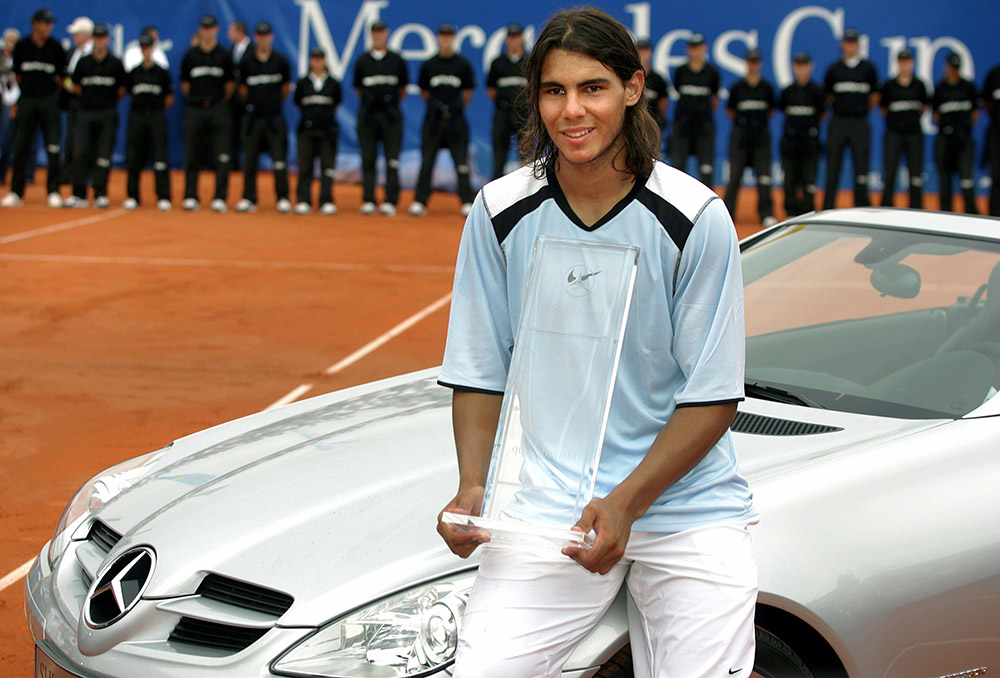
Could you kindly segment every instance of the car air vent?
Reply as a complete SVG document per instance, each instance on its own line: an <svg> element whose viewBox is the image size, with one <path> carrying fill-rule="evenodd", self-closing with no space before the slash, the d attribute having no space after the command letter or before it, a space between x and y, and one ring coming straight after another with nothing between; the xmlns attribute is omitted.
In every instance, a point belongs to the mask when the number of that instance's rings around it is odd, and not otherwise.
<svg viewBox="0 0 1000 678"><path fill-rule="evenodd" d="M122 536L100 521L94 521L89 532L87 539L93 543L96 547L106 554L121 540Z"/></svg>
<svg viewBox="0 0 1000 678"><path fill-rule="evenodd" d="M251 610L279 617L292 605L294 599L290 595L214 574L209 574L202 582L196 593L206 598Z"/></svg>
<svg viewBox="0 0 1000 678"><path fill-rule="evenodd" d="M735 432L757 435L776 436L801 436L835 432L844 430L840 427L788 420L741 412L738 412L730 429Z"/></svg>
<svg viewBox="0 0 1000 678"><path fill-rule="evenodd" d="M264 635L269 629L260 629L246 628L183 617L167 640L172 642L181 643L233 652L238 652L250 646Z"/></svg>

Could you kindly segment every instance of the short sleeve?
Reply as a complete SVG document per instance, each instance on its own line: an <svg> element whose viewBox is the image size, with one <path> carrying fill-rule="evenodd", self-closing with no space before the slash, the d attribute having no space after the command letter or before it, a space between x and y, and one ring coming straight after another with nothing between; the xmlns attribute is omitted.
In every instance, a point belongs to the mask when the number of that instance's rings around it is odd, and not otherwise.
<svg viewBox="0 0 1000 678"><path fill-rule="evenodd" d="M722 201L714 198L696 219L680 257L671 314L674 331L674 355L685 379L676 396L677 407L743 400L745 357L745 330L741 263L735 227Z"/></svg>
<svg viewBox="0 0 1000 678"><path fill-rule="evenodd" d="M512 354L514 339L509 310L506 259L498 242L480 192L475 201L465 226L459 248L444 359L439 378L440 384L454 388L492 393L504 392Z"/></svg>

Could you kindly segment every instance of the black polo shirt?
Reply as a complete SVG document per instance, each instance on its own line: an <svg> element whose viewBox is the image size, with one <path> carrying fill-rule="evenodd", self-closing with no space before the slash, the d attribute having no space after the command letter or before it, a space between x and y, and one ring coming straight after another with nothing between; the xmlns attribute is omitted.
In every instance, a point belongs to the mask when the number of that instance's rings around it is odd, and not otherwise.
<svg viewBox="0 0 1000 678"><path fill-rule="evenodd" d="M644 96L646 100L649 110L658 123L662 123L662 119L660 111L660 102L667 97L668 92L665 80L655 71L650 70L645 76Z"/></svg>
<svg viewBox="0 0 1000 678"><path fill-rule="evenodd" d="M689 63L678 67L674 76L674 86L679 95L676 108L675 119L679 121L686 119L698 119L707 120L712 118L713 113L712 100L718 93L721 83L718 71L712 64L706 62L701 70L697 71L692 70Z"/></svg>
<svg viewBox="0 0 1000 678"><path fill-rule="evenodd" d="M445 58L439 54L427 60L421 65L418 82L420 88L428 93L428 108L447 109L453 113L463 109L463 91L475 88L476 83L473 69L469 61L459 53Z"/></svg>
<svg viewBox="0 0 1000 678"><path fill-rule="evenodd" d="M85 110L105 110L115 108L118 102L120 89L126 87L126 74L121 61L109 52L100 61L91 53L80 58L74 71L72 78L73 82L81 87L79 98L81 108Z"/></svg>
<svg viewBox="0 0 1000 678"><path fill-rule="evenodd" d="M527 57L524 53L515 60L505 53L495 58L491 65L487 79L487 87L495 89L496 94L494 101L497 107L507 110L513 110L518 96L528 84L524 74L524 67Z"/></svg>
<svg viewBox="0 0 1000 678"><path fill-rule="evenodd" d="M141 64L128 73L126 77L126 85L131 96L131 109L141 111L164 111L166 97L174 92L173 82L170 73L154 62L148 69Z"/></svg>
<svg viewBox="0 0 1000 678"><path fill-rule="evenodd" d="M12 56L13 60L13 72L21 78L20 83L21 96L38 97L52 95L58 91L58 79L62 77L67 64L67 56L61 46L51 36L40 46L35 43L29 35L16 42Z"/></svg>
<svg viewBox="0 0 1000 678"><path fill-rule="evenodd" d="M735 127L747 129L759 133L767 130L769 118L775 104L775 95L773 86L766 80L762 79L752 86L746 79L742 79L731 87L727 108L734 113L733 121Z"/></svg>
<svg viewBox="0 0 1000 678"><path fill-rule="evenodd" d="M995 125L1000 125L1000 64L990 70L985 79L982 95L984 102L988 105L992 123Z"/></svg>
<svg viewBox="0 0 1000 678"><path fill-rule="evenodd" d="M886 117L886 125L887 129L900 134L921 134L921 115L924 107L929 100L926 88L922 81L914 77L908 85L903 85L897 77L885 82L882 87L881 105Z"/></svg>
<svg viewBox="0 0 1000 678"><path fill-rule="evenodd" d="M247 49L239 65L239 83L246 87L246 111L250 114L268 117L281 114L282 91L285 84L291 82L291 69L288 59L279 52L273 50L263 62L252 47Z"/></svg>
<svg viewBox="0 0 1000 678"><path fill-rule="evenodd" d="M784 128L785 134L797 135L818 129L821 117L826 108L826 97L823 90L817 83L811 81L803 85L796 82L785 88L782 92L777 106L783 113L785 117Z"/></svg>
<svg viewBox="0 0 1000 678"><path fill-rule="evenodd" d="M405 62L399 54L388 50L378 58L371 51L360 56L354 68L353 85L360 93L361 109L368 111L386 108L398 108L400 101L400 90L409 83L409 76Z"/></svg>
<svg viewBox="0 0 1000 678"><path fill-rule="evenodd" d="M207 52L199 47L192 47L185 52L180 68L180 82L189 84L188 103L193 105L214 104L225 100L225 83L234 81L234 69L230 51L217 44L212 50Z"/></svg>
<svg viewBox="0 0 1000 678"><path fill-rule="evenodd" d="M301 112L300 128L311 129L326 129L336 126L335 110L342 100L341 84L328 74L323 81L321 86L317 88L310 75L300 79L296 85L294 93L294 102Z"/></svg>
<svg viewBox="0 0 1000 678"><path fill-rule="evenodd" d="M947 134L955 132L970 133L972 125L972 113L980 105L979 92L973 83L961 78L956 84L950 84L945 80L940 81L935 87L932 103L934 112L938 114L938 125L941 132Z"/></svg>
<svg viewBox="0 0 1000 678"><path fill-rule="evenodd" d="M825 79L826 94L832 98L832 109L835 117L858 118L867 116L870 106L870 95L878 91L878 76L876 68L870 61L861 59L853 66L842 60L833 63L827 71Z"/></svg>

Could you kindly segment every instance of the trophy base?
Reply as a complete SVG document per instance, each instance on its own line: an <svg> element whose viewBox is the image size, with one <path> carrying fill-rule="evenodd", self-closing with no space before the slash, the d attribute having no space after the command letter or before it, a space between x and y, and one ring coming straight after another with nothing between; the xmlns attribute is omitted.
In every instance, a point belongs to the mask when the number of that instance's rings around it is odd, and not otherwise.
<svg viewBox="0 0 1000 678"><path fill-rule="evenodd" d="M547 546L560 550L564 547L569 546L590 549L595 541L592 534L564 528L536 525L510 520L501 520L448 512L443 512L442 517L443 522L461 527L480 529L488 535L491 543L518 546Z"/></svg>

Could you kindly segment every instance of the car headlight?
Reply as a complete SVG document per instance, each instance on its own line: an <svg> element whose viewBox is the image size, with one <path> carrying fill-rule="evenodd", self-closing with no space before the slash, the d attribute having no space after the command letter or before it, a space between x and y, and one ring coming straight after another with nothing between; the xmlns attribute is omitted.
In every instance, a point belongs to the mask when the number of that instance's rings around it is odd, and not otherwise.
<svg viewBox="0 0 1000 678"><path fill-rule="evenodd" d="M126 461L102 472L91 479L80 488L65 508L56 527L49 549L48 556L50 567L54 567L71 540L74 533L81 523L110 500L133 485L150 472L154 463L171 447L172 443L159 450Z"/></svg>
<svg viewBox="0 0 1000 678"><path fill-rule="evenodd" d="M274 662L271 671L279 675L314 678L396 678L427 675L452 663L457 649L457 640L465 607L475 574L466 572L419 586L357 610L326 625L294 646Z"/></svg>

